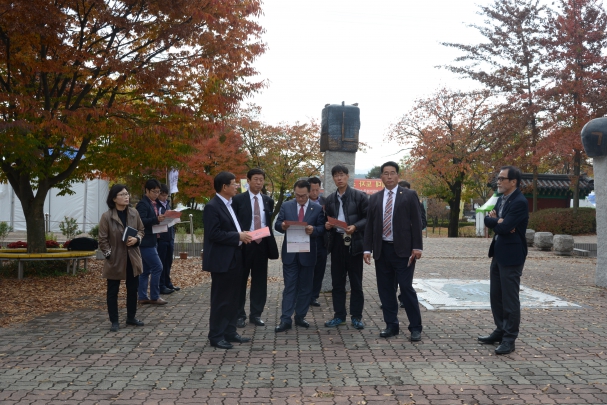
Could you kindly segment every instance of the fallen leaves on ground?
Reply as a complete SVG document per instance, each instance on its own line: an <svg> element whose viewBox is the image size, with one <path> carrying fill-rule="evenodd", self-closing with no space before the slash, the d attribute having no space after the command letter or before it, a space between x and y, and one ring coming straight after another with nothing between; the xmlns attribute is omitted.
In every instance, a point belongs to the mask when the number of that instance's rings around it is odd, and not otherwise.
<svg viewBox="0 0 607 405"><path fill-rule="evenodd" d="M88 260L88 271L79 271L75 276L69 275L54 277L27 277L23 280L0 278L3 293L0 297L0 327L5 327L13 324L25 322L45 314L61 311L66 312L83 309L106 310L106 279L101 277L103 264L103 260ZM174 259L171 271L171 278L174 285L183 288L191 287L211 281L209 273L201 270L201 264L199 259ZM121 308L125 306L126 290L123 282L120 288L118 303Z"/></svg>

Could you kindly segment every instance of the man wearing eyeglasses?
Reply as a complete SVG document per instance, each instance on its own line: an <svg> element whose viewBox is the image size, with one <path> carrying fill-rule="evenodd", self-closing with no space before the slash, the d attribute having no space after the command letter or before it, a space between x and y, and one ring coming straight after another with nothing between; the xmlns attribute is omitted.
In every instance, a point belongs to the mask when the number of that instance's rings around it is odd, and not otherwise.
<svg viewBox="0 0 607 405"><path fill-rule="evenodd" d="M525 234L529 217L527 200L519 189L521 178L521 173L519 169L513 166L503 166L497 178L497 191L502 194L498 199L494 209L484 219L485 226L493 230L495 234L489 249L489 255L492 259L490 267L490 298L491 308L496 328L489 336L478 336L478 342L490 344L501 343L495 350L496 354L500 355L512 353L515 349L515 341L519 333L520 317L520 301L519 297L520 281L527 253L527 247Z"/></svg>
<svg viewBox="0 0 607 405"><path fill-rule="evenodd" d="M163 266L157 251L158 235L153 233L152 227L164 220L165 216L160 213L160 204L157 199L160 193L160 183L155 179L151 179L145 182L145 194L141 200L137 203L136 208L144 225L145 233L140 245L140 249L143 265L143 272L139 278L139 286L138 295L140 304L164 305L168 303L160 297L160 289L159 284L161 275L163 270ZM150 295L148 299L148 283L149 282Z"/></svg>

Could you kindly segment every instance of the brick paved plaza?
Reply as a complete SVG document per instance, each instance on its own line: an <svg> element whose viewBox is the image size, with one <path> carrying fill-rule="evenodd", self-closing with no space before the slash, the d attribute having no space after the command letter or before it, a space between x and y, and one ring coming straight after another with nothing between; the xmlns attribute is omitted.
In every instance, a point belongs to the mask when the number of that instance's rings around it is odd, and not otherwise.
<svg viewBox="0 0 607 405"><path fill-rule="evenodd" d="M523 275L522 285L582 305L579 309L523 309L521 331L514 354L498 357L493 354L494 346L477 344L475 337L492 331L491 313L487 310L422 310L424 329L421 343L408 342L408 333L388 340L379 338L379 330L384 327L372 267L365 265L365 330L359 331L346 324L334 330L324 327L324 322L332 317L330 294L321 295L322 307L310 309L307 319L312 325L308 330L298 327L286 333L276 334L273 329L279 317L282 281L271 281L265 314L266 327L247 326L239 332L253 340L227 351L211 347L206 337L208 330L210 284L185 289L168 297L170 304L163 307L141 306L137 316L147 324L144 328L124 327L116 334L109 331L110 324L105 311L83 311L51 314L21 325L0 329L0 404L359 404L607 404L607 305L606 290L594 286L595 258L557 257L550 253L531 250ZM486 256L489 244L487 239L425 239L424 256L418 264L416 278L488 279L489 260ZM281 263L274 260L270 276L281 277ZM406 315L400 309L401 329L406 331ZM121 327L126 315L122 309Z"/></svg>

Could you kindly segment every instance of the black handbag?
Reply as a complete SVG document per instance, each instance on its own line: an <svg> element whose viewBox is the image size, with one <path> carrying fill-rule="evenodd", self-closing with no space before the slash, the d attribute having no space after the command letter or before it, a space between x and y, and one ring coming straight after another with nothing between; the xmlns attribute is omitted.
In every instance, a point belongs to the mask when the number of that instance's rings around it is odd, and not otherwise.
<svg viewBox="0 0 607 405"><path fill-rule="evenodd" d="M92 251L98 249L98 241L92 238L86 237L74 238L76 239L71 240L68 246L68 250L72 251Z"/></svg>

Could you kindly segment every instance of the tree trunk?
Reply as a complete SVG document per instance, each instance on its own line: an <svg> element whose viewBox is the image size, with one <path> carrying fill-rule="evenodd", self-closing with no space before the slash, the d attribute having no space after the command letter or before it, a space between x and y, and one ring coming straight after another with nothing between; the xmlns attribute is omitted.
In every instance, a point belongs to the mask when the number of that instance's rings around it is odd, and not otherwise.
<svg viewBox="0 0 607 405"><path fill-rule="evenodd" d="M581 150L575 150L574 164L574 168L573 185L574 186L573 193L573 210L574 214L577 213L579 206L579 184L581 165Z"/></svg>
<svg viewBox="0 0 607 405"><path fill-rule="evenodd" d="M537 212L538 208L537 207L538 194L537 190L538 190L537 184L538 180L538 170L537 165L533 165L533 174L532 185L533 189L532 194L532 212Z"/></svg>
<svg viewBox="0 0 607 405"><path fill-rule="evenodd" d="M31 185L28 178L21 182L19 189L13 188L21 203L26 222L27 236L27 253L46 253L46 245L44 217L44 202L48 193L48 189L40 184L35 196Z"/></svg>
<svg viewBox="0 0 607 405"><path fill-rule="evenodd" d="M449 201L450 210L449 217L448 237L458 237L459 225L459 220L460 206L461 196L462 182L458 180L452 185L451 190L453 197Z"/></svg>

